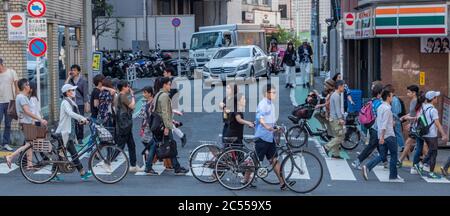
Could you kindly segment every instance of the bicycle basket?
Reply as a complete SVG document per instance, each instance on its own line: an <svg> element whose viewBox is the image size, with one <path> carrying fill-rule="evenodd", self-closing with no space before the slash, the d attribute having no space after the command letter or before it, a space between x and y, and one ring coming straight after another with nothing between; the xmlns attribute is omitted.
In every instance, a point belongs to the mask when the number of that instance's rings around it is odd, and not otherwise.
<svg viewBox="0 0 450 216"><path fill-rule="evenodd" d="M41 139L46 138L47 134L47 127L32 125L34 124L22 124L22 127L24 135L26 141L32 141L36 139Z"/></svg>
<svg viewBox="0 0 450 216"><path fill-rule="evenodd" d="M296 117L302 119L310 119L312 116L314 112L314 111L313 107L305 105L300 105L293 110L292 114Z"/></svg>
<svg viewBox="0 0 450 216"><path fill-rule="evenodd" d="M41 139L34 139L32 143L32 147L33 151L37 152L48 153L52 151L52 145L50 141L49 140Z"/></svg>
<svg viewBox="0 0 450 216"><path fill-rule="evenodd" d="M113 142L114 140L114 138L110 132L105 128L99 125L97 125L95 126L98 134L98 138L99 138L101 142Z"/></svg>

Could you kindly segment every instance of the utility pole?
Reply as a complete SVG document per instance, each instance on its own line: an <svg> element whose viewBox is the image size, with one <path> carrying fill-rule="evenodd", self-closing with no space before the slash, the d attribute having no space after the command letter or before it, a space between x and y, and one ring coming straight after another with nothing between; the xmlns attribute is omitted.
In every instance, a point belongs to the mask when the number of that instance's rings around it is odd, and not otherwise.
<svg viewBox="0 0 450 216"><path fill-rule="evenodd" d="M144 41L148 41L148 31L147 16L148 12L147 14L147 0L143 0L143 15L144 31Z"/></svg>
<svg viewBox="0 0 450 216"><path fill-rule="evenodd" d="M313 54L314 52L313 59L313 70L314 76L319 76L320 74L320 47L321 43L320 38L320 9L319 0L312 0L312 4L311 25L311 36L313 47Z"/></svg>
<svg viewBox="0 0 450 216"><path fill-rule="evenodd" d="M296 37L299 38L300 36L300 0L294 0L295 2L295 6L296 16L295 21L296 19Z"/></svg>
<svg viewBox="0 0 450 216"><path fill-rule="evenodd" d="M88 75L89 92L91 92L93 88L93 72L92 68L93 54L93 49L92 45L93 41L93 36L92 31L93 33L92 24L92 7L91 0L84 0L84 47L84 55L86 59L84 63L84 67Z"/></svg>

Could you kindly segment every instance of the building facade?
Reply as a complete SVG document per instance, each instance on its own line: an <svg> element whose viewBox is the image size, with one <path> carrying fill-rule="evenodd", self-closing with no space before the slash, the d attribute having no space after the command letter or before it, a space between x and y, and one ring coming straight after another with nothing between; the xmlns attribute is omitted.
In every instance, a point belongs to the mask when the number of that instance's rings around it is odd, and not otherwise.
<svg viewBox="0 0 450 216"><path fill-rule="evenodd" d="M82 71L86 74L87 68L88 56L85 39L85 5L83 0L46 0L47 9L45 17L47 20L47 36L46 40L48 47L47 53L41 60L40 81L40 101L42 110L44 117L52 122L56 122L59 118L60 90L64 81L67 76L67 71L71 64L78 64L82 67ZM4 59L6 66L15 70L20 78L27 78L34 82L38 82L36 79L36 58L30 55L27 49L28 40L22 41L9 41L6 25L0 25L0 57ZM27 0L10 0L1 2L2 6L0 9L0 20L7 21L7 12L26 12Z"/></svg>
<svg viewBox="0 0 450 216"><path fill-rule="evenodd" d="M294 22L295 29L297 30L297 33L304 32L309 32L311 29L312 4L312 0L292 0L292 8L294 8L293 18ZM320 27L322 35L327 35L328 24L326 23L326 19L330 18L331 14L331 1L319 1L319 13Z"/></svg>

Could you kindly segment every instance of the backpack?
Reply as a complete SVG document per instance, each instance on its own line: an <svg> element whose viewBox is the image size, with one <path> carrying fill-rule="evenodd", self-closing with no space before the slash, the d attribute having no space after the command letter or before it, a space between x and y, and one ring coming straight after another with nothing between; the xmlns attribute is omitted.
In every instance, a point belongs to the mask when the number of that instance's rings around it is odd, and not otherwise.
<svg viewBox="0 0 450 216"><path fill-rule="evenodd" d="M370 100L362 107L358 115L358 119L361 124L366 128L371 128L375 122L376 120L376 109L382 104L380 103L374 103L374 100Z"/></svg>
<svg viewBox="0 0 450 216"><path fill-rule="evenodd" d="M398 97L397 97L401 105L401 112L399 113L399 117L405 116L407 114L406 112L406 108L403 100L402 100Z"/></svg>
<svg viewBox="0 0 450 216"><path fill-rule="evenodd" d="M434 107L429 107L424 111L422 111L422 113L419 117L416 125L415 132L418 137L422 137L428 134L431 127L434 123L435 121L433 120L429 125L428 123L425 115L428 110ZM431 118L431 113L430 116Z"/></svg>
<svg viewBox="0 0 450 216"><path fill-rule="evenodd" d="M117 119L117 126L119 130L120 131L126 133L127 133L132 130L133 121L132 120L132 114L128 109L124 110L121 108L122 104L120 97L120 95L119 95L117 108L118 110L116 117Z"/></svg>
<svg viewBox="0 0 450 216"><path fill-rule="evenodd" d="M153 108L152 112L150 116L148 116L148 124L150 131L154 134L160 133L163 130L164 126L163 120L162 118L156 111L158 105L159 97L164 93L158 93L157 97L156 95L156 100L154 105Z"/></svg>

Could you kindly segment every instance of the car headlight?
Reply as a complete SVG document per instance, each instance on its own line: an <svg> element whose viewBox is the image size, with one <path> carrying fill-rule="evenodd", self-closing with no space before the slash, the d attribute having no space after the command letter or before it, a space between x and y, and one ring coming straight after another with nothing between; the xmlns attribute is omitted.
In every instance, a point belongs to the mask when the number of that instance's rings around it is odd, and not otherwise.
<svg viewBox="0 0 450 216"><path fill-rule="evenodd" d="M209 68L207 66L203 66L203 71L205 72L209 72Z"/></svg>
<svg viewBox="0 0 450 216"><path fill-rule="evenodd" d="M249 66L248 62L247 64L242 65L238 67L238 71L242 70L246 70Z"/></svg>

